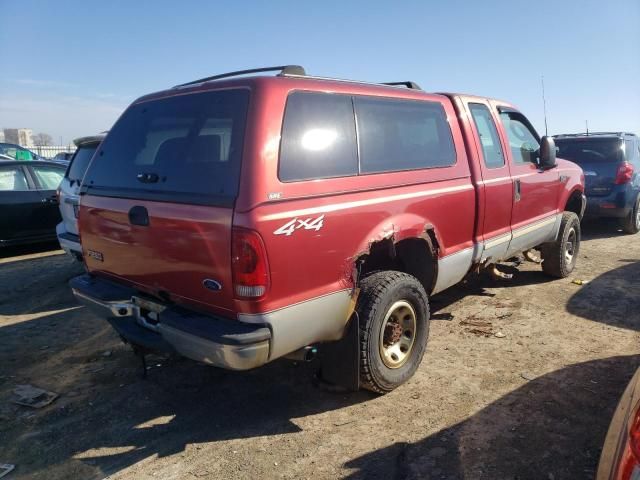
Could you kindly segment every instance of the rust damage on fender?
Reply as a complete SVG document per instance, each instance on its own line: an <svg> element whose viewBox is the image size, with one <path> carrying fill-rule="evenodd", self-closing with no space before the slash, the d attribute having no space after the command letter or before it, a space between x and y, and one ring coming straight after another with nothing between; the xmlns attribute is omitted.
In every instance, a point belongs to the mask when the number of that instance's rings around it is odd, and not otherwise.
<svg viewBox="0 0 640 480"><path fill-rule="evenodd" d="M353 313L359 292L358 285L359 280L362 276L374 271L383 270L394 270L406 272L419 279L427 292L432 292L437 276L439 244L432 224L425 224L419 235L405 235L394 225L384 229L377 235L369 241L367 249L356 253L353 257L348 258L345 263L343 281L346 287L351 289L352 306L349 311L349 318Z"/></svg>

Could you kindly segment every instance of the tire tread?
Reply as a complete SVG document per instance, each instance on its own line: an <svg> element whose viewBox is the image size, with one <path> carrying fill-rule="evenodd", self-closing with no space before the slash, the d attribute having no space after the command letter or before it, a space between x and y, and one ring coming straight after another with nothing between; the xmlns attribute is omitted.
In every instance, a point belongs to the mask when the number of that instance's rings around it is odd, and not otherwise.
<svg viewBox="0 0 640 480"><path fill-rule="evenodd" d="M630 213L629 218L625 219L622 226L624 232L628 234L635 234L640 231L637 227L636 222L636 217L637 213L640 208L640 195L636 200L634 207Z"/></svg>
<svg viewBox="0 0 640 480"><path fill-rule="evenodd" d="M357 308L360 331L360 383L361 387L380 394L388 393L393 388L387 388L374 378L372 373L367 354L368 340L373 322L369 321L372 312L378 309L383 301L385 293L393 288L398 282L412 282L412 287L418 290L427 298L424 288L416 278L406 273L397 271L382 271L370 274L360 282L360 291ZM429 303L426 301L426 308L427 320L429 317Z"/></svg>
<svg viewBox="0 0 640 480"><path fill-rule="evenodd" d="M575 223L578 245L574 253L578 256L581 237L579 217L573 212L564 211L562 215L561 223L558 237L555 241L544 244L540 247L543 259L542 266L544 273L557 278L566 278L574 268L569 269L564 259L564 250L563 245L565 241L565 234L569 225Z"/></svg>

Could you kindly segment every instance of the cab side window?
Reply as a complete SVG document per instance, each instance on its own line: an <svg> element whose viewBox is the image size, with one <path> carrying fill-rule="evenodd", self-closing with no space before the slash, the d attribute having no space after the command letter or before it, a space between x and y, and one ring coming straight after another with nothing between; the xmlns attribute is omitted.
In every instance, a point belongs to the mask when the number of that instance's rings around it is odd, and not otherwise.
<svg viewBox="0 0 640 480"><path fill-rule="evenodd" d="M504 155L497 129L489 109L485 104L470 103L469 107L482 147L484 161L487 168L499 168L505 165Z"/></svg>
<svg viewBox="0 0 640 480"><path fill-rule="evenodd" d="M506 111L500 113L500 117L508 137L513 159L515 164L524 164L531 163L536 164L537 154L540 146L537 135L533 130L529 123L523 115L517 112Z"/></svg>

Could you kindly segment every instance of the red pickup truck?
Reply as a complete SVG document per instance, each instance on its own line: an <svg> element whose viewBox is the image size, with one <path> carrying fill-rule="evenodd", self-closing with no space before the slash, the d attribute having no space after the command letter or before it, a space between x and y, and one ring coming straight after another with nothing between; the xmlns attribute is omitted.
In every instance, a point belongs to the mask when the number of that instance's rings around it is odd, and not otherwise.
<svg viewBox="0 0 640 480"><path fill-rule="evenodd" d="M78 226L88 273L70 281L77 299L103 313L123 339L139 351L172 351L195 360L228 369L250 369L284 356L299 356L324 343L326 371L356 371L356 385L384 394L407 380L416 371L427 345L429 318L428 298L461 281L468 274L537 247L541 251L543 271L558 278L568 275L575 265L580 239L580 220L585 206L583 172L575 164L555 158L556 149L550 136L540 138L526 117L509 103L477 96L425 93L413 82L379 84L311 77L298 65L236 72L198 80L137 99L121 116L95 154L82 183ZM277 76L247 76L276 69Z"/></svg>

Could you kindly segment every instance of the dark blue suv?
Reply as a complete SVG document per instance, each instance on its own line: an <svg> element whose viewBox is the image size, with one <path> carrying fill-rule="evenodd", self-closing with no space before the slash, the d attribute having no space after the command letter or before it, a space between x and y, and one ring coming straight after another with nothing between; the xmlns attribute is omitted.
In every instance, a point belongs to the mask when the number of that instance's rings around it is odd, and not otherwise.
<svg viewBox="0 0 640 480"><path fill-rule="evenodd" d="M640 230L640 140L636 134L603 132L604 133L573 134L558 135L554 137L558 152L558 157L572 161L582 167L585 177L587 203L585 217L606 217L619 218L624 231L633 235Z"/></svg>

